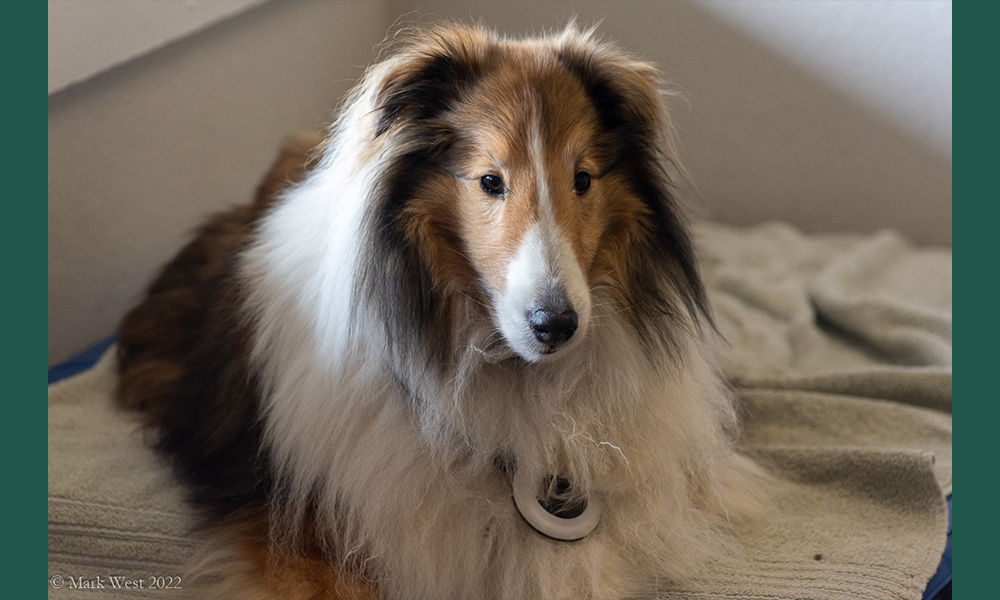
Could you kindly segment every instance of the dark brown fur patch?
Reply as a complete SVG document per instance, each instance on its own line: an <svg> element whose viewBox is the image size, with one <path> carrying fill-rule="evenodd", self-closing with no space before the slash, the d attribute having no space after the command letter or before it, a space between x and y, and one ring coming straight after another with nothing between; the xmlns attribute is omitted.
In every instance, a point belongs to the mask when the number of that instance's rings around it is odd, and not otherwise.
<svg viewBox="0 0 1000 600"><path fill-rule="evenodd" d="M258 411L259 395L255 378L246 365L249 332L240 317L244 292L233 275L236 254L245 246L254 225L275 201L280 191L303 176L316 162L316 148L323 138L317 134L304 134L291 140L259 187L254 203L214 216L153 281L144 300L125 316L120 329L118 347L119 370L118 399L122 406L142 412L145 423L154 432L157 448L170 459L180 479L189 487L194 504L211 515L224 516L248 504L265 502L271 490L266 449L262 446Z"/></svg>

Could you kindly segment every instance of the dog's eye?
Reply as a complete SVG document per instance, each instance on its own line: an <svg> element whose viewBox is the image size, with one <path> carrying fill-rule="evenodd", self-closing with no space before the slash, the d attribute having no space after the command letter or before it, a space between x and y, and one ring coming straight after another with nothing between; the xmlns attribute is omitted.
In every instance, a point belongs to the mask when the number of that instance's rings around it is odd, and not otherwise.
<svg viewBox="0 0 1000 600"><path fill-rule="evenodd" d="M480 183L481 187L486 193L496 197L502 197L505 190L504 184L501 178L495 175L485 175L480 178Z"/></svg>
<svg viewBox="0 0 1000 600"><path fill-rule="evenodd" d="M585 192L591 187L591 177L589 173L585 172L577 172L574 178L574 189L579 195Z"/></svg>

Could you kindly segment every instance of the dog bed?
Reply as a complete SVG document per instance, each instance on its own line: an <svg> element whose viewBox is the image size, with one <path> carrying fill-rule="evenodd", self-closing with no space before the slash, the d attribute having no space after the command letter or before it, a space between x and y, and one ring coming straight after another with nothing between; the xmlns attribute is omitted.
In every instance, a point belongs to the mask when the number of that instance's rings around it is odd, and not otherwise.
<svg viewBox="0 0 1000 600"><path fill-rule="evenodd" d="M774 512L761 527L744 534L744 555L714 562L694 582L660 582L658 599L703 598L915 599L933 597L950 579L950 553L941 559L950 538L951 450L951 250L915 248L895 233L806 235L781 222L743 229L702 222L694 227L702 268L723 344L723 365L737 392L744 425L742 447L782 478L774 493ZM49 387L49 598L185 598L182 565L195 553L199 541L189 533L192 520L170 471L146 445L134 415L114 409L114 347L108 342L91 355L111 345L92 368ZM49 373L57 378L91 363L93 355Z"/></svg>

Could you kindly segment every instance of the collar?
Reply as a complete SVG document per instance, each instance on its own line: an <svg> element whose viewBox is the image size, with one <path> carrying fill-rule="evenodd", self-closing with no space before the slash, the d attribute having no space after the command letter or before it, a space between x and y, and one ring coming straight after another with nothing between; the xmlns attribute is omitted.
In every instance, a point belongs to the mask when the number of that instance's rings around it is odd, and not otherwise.
<svg viewBox="0 0 1000 600"><path fill-rule="evenodd" d="M571 493L573 484L567 479L560 476L548 475L539 482L530 481L519 469L514 475L512 482L512 493L515 506L521 517L539 534L557 541L578 541L589 535L598 525L601 515L601 505L594 496L574 497Z"/></svg>

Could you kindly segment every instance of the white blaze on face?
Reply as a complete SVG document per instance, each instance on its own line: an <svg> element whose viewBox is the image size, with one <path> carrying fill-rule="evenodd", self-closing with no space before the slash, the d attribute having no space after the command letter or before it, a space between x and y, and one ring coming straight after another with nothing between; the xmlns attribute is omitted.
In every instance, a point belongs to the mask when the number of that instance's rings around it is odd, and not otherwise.
<svg viewBox="0 0 1000 600"><path fill-rule="evenodd" d="M556 220L548 187L548 175L545 169L541 139L537 126L532 136L531 150L534 160L538 199L538 219L521 239L518 249L506 270L506 287L498 302L497 310L500 330L513 350L529 362L536 362L551 354L561 354L585 337L589 323L591 303L588 285L572 247ZM575 313L576 325L568 340L553 342L542 341L532 325L532 315L538 315L540 310L556 315Z"/></svg>

